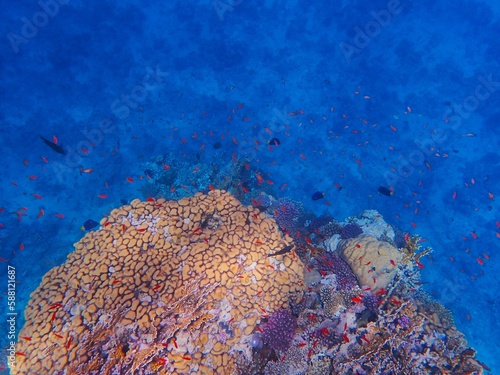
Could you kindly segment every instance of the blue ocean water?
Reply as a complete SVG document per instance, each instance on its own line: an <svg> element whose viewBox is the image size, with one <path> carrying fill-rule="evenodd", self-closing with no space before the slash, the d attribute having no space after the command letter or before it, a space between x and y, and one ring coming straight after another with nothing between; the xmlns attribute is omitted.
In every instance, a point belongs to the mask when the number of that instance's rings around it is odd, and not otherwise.
<svg viewBox="0 0 500 375"><path fill-rule="evenodd" d="M377 209L391 225L411 234L418 233L434 251L423 260L424 289L453 312L458 329L462 331L482 362L495 374L500 370L498 288L500 225L497 202L500 197L500 54L498 46L500 3L492 0L460 2L393 0L323 2L222 0L157 2L149 5L137 0L119 1L42 0L3 3L1 16L0 99L2 167L0 171L0 232L1 302L0 342L3 349L8 345L7 266L15 267L17 330L22 326L22 312L42 276L55 265L61 264L83 233L80 228L87 219L99 220L111 209L138 197L144 200L148 179L147 165L163 154L162 163L177 171L166 193L171 200L193 194L212 185L209 173L197 173L200 163L223 169L240 159L262 172L264 191L299 201L317 215L328 214L341 220L367 209ZM394 189L394 196L378 194L379 186ZM311 200L315 191L325 192L324 199ZM2 355L0 366L6 374L6 355ZM278 138L281 145L268 145L271 138ZM246 192L237 189L243 200Z"/></svg>

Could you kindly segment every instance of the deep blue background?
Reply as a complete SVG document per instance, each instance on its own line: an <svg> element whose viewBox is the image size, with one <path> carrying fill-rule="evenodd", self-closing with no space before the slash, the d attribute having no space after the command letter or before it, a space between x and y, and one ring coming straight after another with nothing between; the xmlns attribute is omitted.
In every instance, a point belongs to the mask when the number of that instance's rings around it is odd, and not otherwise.
<svg viewBox="0 0 500 375"><path fill-rule="evenodd" d="M167 152L186 163L232 163L232 157L245 158L272 182L278 196L296 199L318 214L329 213L340 220L369 208L378 210L390 224L425 237L435 253L426 259L422 277L428 291L453 311L458 326L478 353L479 359L495 370L500 368L498 287L500 226L497 201L500 197L499 175L500 73L499 64L500 2L490 1L356 1L333 2L220 0L199 2L171 1L146 6L143 1L50 1L44 11L37 1L2 2L0 57L0 148L2 152L1 176L0 250L2 275L8 263L16 267L18 283L17 308L21 312L45 272L63 261L82 234L79 228L88 217L98 221L109 209L140 195L142 163ZM68 153L66 157L52 152L38 137L52 138L54 134ZM178 182L190 187L199 176L187 169ZM380 185L396 189L393 198L377 194ZM283 144L269 151L265 141L277 136ZM324 200L312 202L310 196L316 190L327 192ZM80 169L93 168L92 173L80 173ZM176 185L178 196L187 192ZM1 297L2 312L6 306L5 296ZM0 281L0 289L6 290L6 281ZM41 208L46 214L37 219ZM212 147L219 140L221 149Z"/></svg>

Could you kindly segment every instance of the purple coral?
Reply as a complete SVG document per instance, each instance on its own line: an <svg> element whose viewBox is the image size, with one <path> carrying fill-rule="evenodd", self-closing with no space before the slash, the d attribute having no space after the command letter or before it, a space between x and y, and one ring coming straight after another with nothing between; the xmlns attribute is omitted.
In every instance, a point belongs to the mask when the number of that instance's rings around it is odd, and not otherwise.
<svg viewBox="0 0 500 375"><path fill-rule="evenodd" d="M335 274L337 277L338 283L342 289L351 289L358 285L357 280L351 269L347 263L336 253L326 253L321 255L315 259L315 267L320 273Z"/></svg>
<svg viewBox="0 0 500 375"><path fill-rule="evenodd" d="M276 221L279 225L281 229L286 230L292 232L295 227L296 227L298 218L303 212L303 208L301 204L290 199L282 198L278 200L274 213Z"/></svg>
<svg viewBox="0 0 500 375"><path fill-rule="evenodd" d="M363 303L366 308L370 311L374 312L375 313L378 311L380 298L372 293L367 293L363 298Z"/></svg>
<svg viewBox="0 0 500 375"><path fill-rule="evenodd" d="M269 317L268 322L262 325L262 339L271 349L278 350L287 350L294 336L297 323L296 319L289 310L284 309L280 309L276 311Z"/></svg>
<svg viewBox="0 0 500 375"><path fill-rule="evenodd" d="M358 236L363 233L363 232L362 228L358 225L354 223L349 223L342 228L341 235L342 239L347 239L354 238Z"/></svg>
<svg viewBox="0 0 500 375"><path fill-rule="evenodd" d="M408 316L404 315L403 316L397 319L397 323L404 329L409 328L411 323L410 319Z"/></svg>

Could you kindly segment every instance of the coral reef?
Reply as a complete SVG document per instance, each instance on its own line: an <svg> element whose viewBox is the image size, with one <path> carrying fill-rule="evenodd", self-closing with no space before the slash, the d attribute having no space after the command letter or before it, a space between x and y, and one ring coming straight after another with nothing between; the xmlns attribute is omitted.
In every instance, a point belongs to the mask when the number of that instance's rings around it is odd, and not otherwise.
<svg viewBox="0 0 500 375"><path fill-rule="evenodd" d="M13 375L76 374L233 374L236 370L235 357L243 355L249 362L252 357L249 341L263 314L267 316L288 303L289 298L303 289L302 264L293 251L269 257L291 243L290 237L281 234L275 221L251 206L246 208L227 192L215 190L206 195L200 193L177 202L151 198L144 202L135 199L131 204L113 210L108 217L103 219L99 230L90 232L78 242L64 264L54 268L45 275L39 287L33 293L25 313L26 323L19 335L31 340L20 339L17 346L19 354L16 368L11 369Z"/></svg>
<svg viewBox="0 0 500 375"><path fill-rule="evenodd" d="M304 308L299 312L297 333L291 346L277 358L267 363L264 374L356 374L360 375L433 374L457 374L470 375L483 373L483 366L475 357L475 351L468 347L464 337L456 328L445 308L422 291L405 292L407 288L404 278L396 280L389 292L380 293L375 315L360 302L369 298L372 292L358 290L358 295L348 299L349 293L344 290L333 291L329 284L324 286L318 292L325 308ZM327 311L328 299L338 298L340 293L348 293L341 298L343 306L334 313ZM307 362L307 368L302 367Z"/></svg>
<svg viewBox="0 0 500 375"><path fill-rule="evenodd" d="M65 263L46 274L25 311L26 321L17 344L18 366L11 371L13 375L48 374L131 375L168 374L307 375L348 374L354 375L439 374L482 375L484 366L475 357L475 353L455 326L451 312L422 291L420 279L421 259L430 249L420 250L420 237L396 231L394 235L376 211L366 211L343 226L327 217L315 219L296 202L284 199L278 200L262 192L248 191L254 206L244 206L226 191L212 190L206 195L200 193L177 202L150 198L113 210L97 231L91 231L79 241ZM235 174L226 183L237 191L246 191L250 183L260 183L260 178L241 170L244 162L234 161ZM147 168L146 175L170 183L169 177L158 169L159 165ZM321 229L333 235L325 242ZM285 235L270 215L279 219ZM290 229L296 234L296 242L287 234Z"/></svg>
<svg viewBox="0 0 500 375"><path fill-rule="evenodd" d="M397 272L397 265L403 260L403 254L387 242L379 241L375 238L370 236L363 236L356 238L343 241L339 246L338 250L341 256L350 266L357 278L360 285L369 287L375 292L382 289L387 288Z"/></svg>
<svg viewBox="0 0 500 375"><path fill-rule="evenodd" d="M268 321L261 326L262 332L262 336L264 343L274 350L286 350L289 346L291 341L294 336L296 325L296 319L288 309L279 309L272 314L269 318Z"/></svg>

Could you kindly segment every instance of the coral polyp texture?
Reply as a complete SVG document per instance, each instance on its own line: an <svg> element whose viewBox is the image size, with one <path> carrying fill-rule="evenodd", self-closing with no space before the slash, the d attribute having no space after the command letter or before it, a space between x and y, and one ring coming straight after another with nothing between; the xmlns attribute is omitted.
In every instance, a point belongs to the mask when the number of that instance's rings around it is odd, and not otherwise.
<svg viewBox="0 0 500 375"><path fill-rule="evenodd" d="M18 355L16 367L11 369L12 374L178 374L234 374L236 355L252 358L250 342L254 330L263 315L269 315L287 305L290 297L303 291L302 263L293 251L268 257L292 244L291 238L282 235L275 221L251 206L246 207L225 191L214 190L205 195L200 193L176 202L162 199L134 200L131 204L113 210L108 217L103 219L99 230L90 232L78 242L64 264L54 268L45 275L40 285L33 293L25 312L26 323L18 336L29 337L30 341L21 338L17 345Z"/></svg>
<svg viewBox="0 0 500 375"><path fill-rule="evenodd" d="M289 346L295 334L296 323L296 319L289 310L283 309L279 309L271 315L268 321L262 327L262 336L264 341L271 349L278 350L286 350Z"/></svg>

